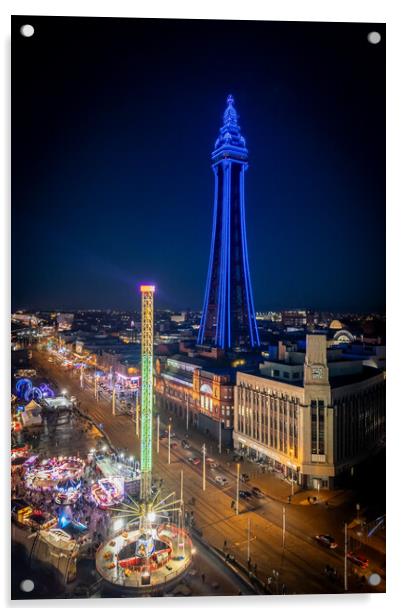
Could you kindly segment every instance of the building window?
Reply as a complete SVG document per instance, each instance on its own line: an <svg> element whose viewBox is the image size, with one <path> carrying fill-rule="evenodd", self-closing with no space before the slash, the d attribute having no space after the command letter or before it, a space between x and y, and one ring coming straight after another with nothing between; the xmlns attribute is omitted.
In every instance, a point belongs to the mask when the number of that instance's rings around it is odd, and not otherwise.
<svg viewBox="0 0 402 616"><path fill-rule="evenodd" d="M323 401L312 401L311 406L311 453L314 455L325 455L325 410Z"/></svg>

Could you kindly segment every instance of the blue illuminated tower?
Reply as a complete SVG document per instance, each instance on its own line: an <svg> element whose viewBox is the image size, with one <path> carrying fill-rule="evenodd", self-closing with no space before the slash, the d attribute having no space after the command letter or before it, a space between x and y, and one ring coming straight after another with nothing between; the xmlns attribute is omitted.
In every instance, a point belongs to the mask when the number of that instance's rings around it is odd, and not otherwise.
<svg viewBox="0 0 402 616"><path fill-rule="evenodd" d="M238 115L233 105L234 99L229 95L221 129L212 154L212 167L215 179L215 189L212 236L209 264L203 309L198 338L198 344L207 344L226 349L238 347L259 347L259 337L256 323L247 249L245 214L245 172L248 166L248 152L238 124Z"/></svg>

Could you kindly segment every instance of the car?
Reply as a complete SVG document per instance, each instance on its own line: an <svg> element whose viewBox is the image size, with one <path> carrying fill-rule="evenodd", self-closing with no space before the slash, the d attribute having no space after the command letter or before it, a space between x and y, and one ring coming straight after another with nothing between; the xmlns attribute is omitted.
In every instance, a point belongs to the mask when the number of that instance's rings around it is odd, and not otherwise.
<svg viewBox="0 0 402 616"><path fill-rule="evenodd" d="M260 499L264 498L264 494L262 492L258 487L254 486L251 489L252 495L257 498L261 498Z"/></svg>
<svg viewBox="0 0 402 616"><path fill-rule="evenodd" d="M160 438L168 438L169 434L168 430L166 429L160 434ZM176 435L172 430L170 433L170 437L172 438L176 436Z"/></svg>
<svg viewBox="0 0 402 616"><path fill-rule="evenodd" d="M225 477L220 475L216 475L218 476L215 476L214 480L218 485L222 486L222 487L227 485L228 483L228 479Z"/></svg>
<svg viewBox="0 0 402 616"><path fill-rule="evenodd" d="M244 490L240 490L239 493L240 498L243 498L247 500L251 498L252 497L252 493L250 491Z"/></svg>
<svg viewBox="0 0 402 616"><path fill-rule="evenodd" d="M190 449L190 445L187 440L182 440L181 444L184 449Z"/></svg>
<svg viewBox="0 0 402 616"><path fill-rule="evenodd" d="M367 568L369 563L368 559L365 555L361 553L356 553L351 551L347 553L347 557L350 561L359 566L363 569Z"/></svg>
<svg viewBox="0 0 402 616"><path fill-rule="evenodd" d="M246 482L250 481L248 480L250 479L248 474L244 473L242 473L240 477L241 481Z"/></svg>
<svg viewBox="0 0 402 616"><path fill-rule="evenodd" d="M315 540L322 545L331 549L333 549L337 548L337 544L334 539L334 538L329 535L325 534L320 534L315 536Z"/></svg>
<svg viewBox="0 0 402 616"><path fill-rule="evenodd" d="M188 458L189 462L196 466L200 464L201 460L200 458L195 457L192 457Z"/></svg>

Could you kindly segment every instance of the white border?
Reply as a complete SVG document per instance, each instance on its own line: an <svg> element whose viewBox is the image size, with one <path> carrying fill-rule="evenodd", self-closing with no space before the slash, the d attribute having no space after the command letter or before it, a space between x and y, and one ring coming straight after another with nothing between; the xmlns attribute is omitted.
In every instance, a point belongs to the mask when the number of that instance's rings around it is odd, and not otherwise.
<svg viewBox="0 0 402 616"><path fill-rule="evenodd" d="M365 615L376 614L385 608L390 615L397 611L401 573L400 520L402 483L399 472L402 425L402 410L399 400L397 385L402 375L399 367L401 298L402 294L400 241L402 200L401 189L402 98L400 60L402 56L402 24L400 2L389 0L338 0L332 3L321 0L286 0L271 2L260 0L205 0L201 3L178 1L140 2L119 0L19 1L12 2L4 0L1 7L2 49L2 89L1 104L2 134L7 136L0 151L1 187L3 194L1 228L3 234L1 268L2 291L1 350L2 405L3 421L8 423L9 365L9 308L10 302L9 279L10 169L9 165L10 123L9 83L10 75L10 14L93 16L196 18L223 19L257 19L293 21L387 22L387 28L387 243L387 268L388 392L387 401L388 471L387 490L388 496L387 519L388 542L387 567L387 595L310 596L253 598L223 598L145 600L59 601L13 603L15 612L37 611L44 608L85 611L102 609L139 610L143 613L156 612L171 614L184 611L200 614L208 610L227 609L233 615L243 613L249 607L256 610L281 610L281 614L323 612L328 615L344 610L349 613L361 610ZM4 589L1 596L6 609L10 609L9 594L9 502L7 477L8 471L8 442L6 434L1 456L4 473L2 477L3 498L2 567L0 577Z"/></svg>

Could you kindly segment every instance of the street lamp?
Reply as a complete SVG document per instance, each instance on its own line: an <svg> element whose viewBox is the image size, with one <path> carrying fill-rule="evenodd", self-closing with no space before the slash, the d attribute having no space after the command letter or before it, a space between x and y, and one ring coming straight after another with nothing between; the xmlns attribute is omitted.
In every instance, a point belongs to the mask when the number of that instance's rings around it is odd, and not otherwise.
<svg viewBox="0 0 402 616"><path fill-rule="evenodd" d="M207 490L206 489L206 447L205 442L202 447L203 461L203 491Z"/></svg>
<svg viewBox="0 0 402 616"><path fill-rule="evenodd" d="M112 415L115 416L116 414L116 398L115 385L113 385L112 396Z"/></svg>
<svg viewBox="0 0 402 616"><path fill-rule="evenodd" d="M240 463L237 463L237 469L236 488L236 515L239 515L239 497L240 477Z"/></svg>

